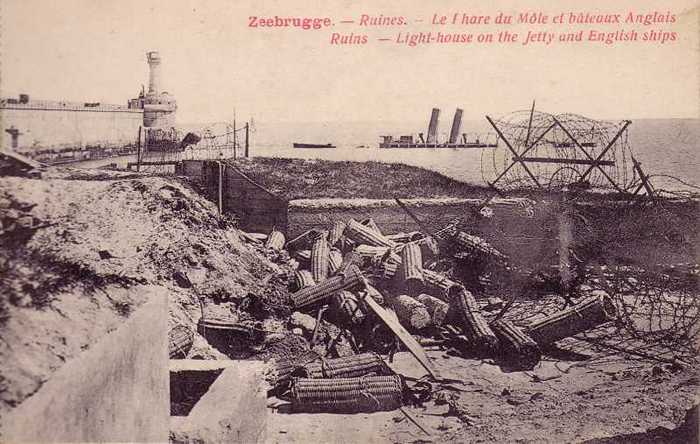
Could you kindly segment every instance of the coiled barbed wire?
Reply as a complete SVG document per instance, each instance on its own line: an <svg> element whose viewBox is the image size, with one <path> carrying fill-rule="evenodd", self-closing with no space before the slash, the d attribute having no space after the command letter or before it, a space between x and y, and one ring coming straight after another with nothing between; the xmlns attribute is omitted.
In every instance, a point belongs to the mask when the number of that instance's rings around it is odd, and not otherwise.
<svg viewBox="0 0 700 444"><path fill-rule="evenodd" d="M518 156L551 159L552 163L538 162L526 162L526 166L542 187L556 188L584 181L593 188L611 188L626 189L635 178L628 135L624 122L600 121L569 113L554 115L536 111L522 110L501 117L494 122ZM507 189L538 187L522 164L512 165L514 155L502 139L496 149L482 152L482 178L491 184L502 174L497 183L498 188ZM590 159L596 159L612 143L610 147L599 160L614 163L591 168Z"/></svg>

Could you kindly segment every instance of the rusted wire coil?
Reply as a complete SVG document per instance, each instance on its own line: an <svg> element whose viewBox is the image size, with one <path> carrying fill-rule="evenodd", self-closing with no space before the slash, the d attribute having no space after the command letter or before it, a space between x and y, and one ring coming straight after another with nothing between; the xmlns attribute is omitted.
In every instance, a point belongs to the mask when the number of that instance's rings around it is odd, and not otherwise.
<svg viewBox="0 0 700 444"><path fill-rule="evenodd" d="M308 230L295 238L287 242L286 247L290 252L298 250L309 250L315 240L319 237L323 235L323 232L316 230Z"/></svg>
<svg viewBox="0 0 700 444"><path fill-rule="evenodd" d="M389 411L402 407L404 383L399 375L392 376L365 376L354 378L322 379L294 378L292 382L289 397L294 412L326 412L349 413L383 411Z"/></svg>
<svg viewBox="0 0 700 444"><path fill-rule="evenodd" d="M419 293L423 285L423 266L421 250L417 244L413 243L409 243L404 245L401 252L401 269L400 277L402 281L403 287L409 295L415 295Z"/></svg>
<svg viewBox="0 0 700 444"><path fill-rule="evenodd" d="M335 294L331 297L330 309L340 325L350 326L362 324L366 316L360 307L357 297L348 291L342 291Z"/></svg>
<svg viewBox="0 0 700 444"><path fill-rule="evenodd" d="M169 330L169 357L172 359L181 359L185 358L191 348L193 343L194 333L190 328L182 325L178 325Z"/></svg>
<svg viewBox="0 0 700 444"><path fill-rule="evenodd" d="M480 237L468 234L462 231L458 231L452 238L453 246L459 255L482 260L488 260L497 263L504 263L507 261L507 257Z"/></svg>
<svg viewBox="0 0 700 444"><path fill-rule="evenodd" d="M338 250L332 247L329 254L329 260L328 267L329 275L332 275L336 273L340 267L342 263L343 259L342 253Z"/></svg>
<svg viewBox="0 0 700 444"><path fill-rule="evenodd" d="M420 302L408 295L399 295L390 299L392 307L394 310L401 324L408 328L418 330L427 327L431 322L431 317L426 307Z"/></svg>
<svg viewBox="0 0 700 444"><path fill-rule="evenodd" d="M386 255L390 248L385 246L373 246L362 244L355 247L354 252L370 262L374 260L379 260Z"/></svg>
<svg viewBox="0 0 700 444"><path fill-rule="evenodd" d="M314 279L317 283L324 281L328 277L329 269L329 260L330 248L325 237L319 237L314 241L311 252L311 272Z"/></svg>
<svg viewBox="0 0 700 444"><path fill-rule="evenodd" d="M538 364L541 358L541 352L536 342L524 332L508 320L500 319L491 323L490 326L499 340L503 357L521 368L531 369Z"/></svg>
<svg viewBox="0 0 700 444"><path fill-rule="evenodd" d="M394 243L386 238L381 234L369 227L361 224L353 219L351 219L347 224L345 231L345 236L358 244L364 244L374 246L392 247Z"/></svg>
<svg viewBox="0 0 700 444"><path fill-rule="evenodd" d="M308 287L316 285L316 281L314 280L312 275L310 271L306 270L299 270L294 273L294 277L292 281L292 291L297 291L302 289Z"/></svg>
<svg viewBox="0 0 700 444"><path fill-rule="evenodd" d="M382 236L384 236L382 232L379 228L378 226L372 218L367 218L360 221L360 224L364 225L376 232L378 234Z"/></svg>
<svg viewBox="0 0 700 444"><path fill-rule="evenodd" d="M265 379L270 385L270 386L278 388L291 381L292 378L299 369L304 367L308 363L319 359L319 355L311 350L308 350L300 354L289 356L285 358L271 360L268 370L265 375Z"/></svg>
<svg viewBox="0 0 700 444"><path fill-rule="evenodd" d="M493 354L497 349L499 341L483 316L473 295L462 287L459 292L453 297L451 305L457 313L460 320L462 329L474 346L477 353Z"/></svg>
<svg viewBox="0 0 700 444"><path fill-rule="evenodd" d="M601 324L616 319L616 308L609 296L605 295L596 295L584 299L574 306L553 314L530 324L528 328L528 334L539 344L549 344L559 340L591 329Z"/></svg>
<svg viewBox="0 0 700 444"><path fill-rule="evenodd" d="M302 370L305 377L314 379L325 378L347 378L358 377L372 374L377 376L382 375L391 375L392 372L380 356L374 353L363 353L356 355L349 356L333 359L323 359L314 361L304 365Z"/></svg>
<svg viewBox="0 0 700 444"><path fill-rule="evenodd" d="M363 285L364 281L363 277L359 269L352 264L343 274L339 274L328 279L314 286L304 288L292 294L291 298L295 307L300 308L322 301L334 294L342 290L346 290L361 286Z"/></svg>
<svg viewBox="0 0 700 444"><path fill-rule="evenodd" d="M336 272L336 274L341 274L345 272L350 266L355 266L359 267L363 265L363 261L361 257L352 251L344 255L340 266Z"/></svg>
<svg viewBox="0 0 700 444"><path fill-rule="evenodd" d="M462 285L432 270L424 269L423 274L424 281L423 283L425 292L446 302L449 302L453 296L457 295L462 290Z"/></svg>
<svg viewBox="0 0 700 444"><path fill-rule="evenodd" d="M401 265L401 258L397 253L389 252L380 259L378 266L380 272L380 276L382 279L389 280L394 279L398 272L399 268Z"/></svg>
<svg viewBox="0 0 700 444"><path fill-rule="evenodd" d="M280 231L274 230L269 234L265 244L265 248L271 249L275 251L280 251L283 247L285 243L285 237Z"/></svg>
<svg viewBox="0 0 700 444"><path fill-rule="evenodd" d="M390 241L401 244L419 240L423 238L423 234L418 231L412 231L414 232L404 233L403 232L384 236Z"/></svg>
<svg viewBox="0 0 700 444"><path fill-rule="evenodd" d="M341 221L335 221L332 226L328 237L329 245L332 247L336 246L341 240L343 238L346 227L345 223Z"/></svg>

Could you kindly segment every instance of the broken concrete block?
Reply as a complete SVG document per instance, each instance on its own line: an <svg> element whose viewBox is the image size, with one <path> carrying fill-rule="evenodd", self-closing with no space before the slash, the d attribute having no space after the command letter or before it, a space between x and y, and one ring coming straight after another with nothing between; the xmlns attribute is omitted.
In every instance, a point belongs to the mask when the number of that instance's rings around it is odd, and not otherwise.
<svg viewBox="0 0 700 444"><path fill-rule="evenodd" d="M302 328L306 333L311 334L315 330L316 326L316 319L309 315L299 312L293 312L290 318L289 322L291 327L295 327Z"/></svg>

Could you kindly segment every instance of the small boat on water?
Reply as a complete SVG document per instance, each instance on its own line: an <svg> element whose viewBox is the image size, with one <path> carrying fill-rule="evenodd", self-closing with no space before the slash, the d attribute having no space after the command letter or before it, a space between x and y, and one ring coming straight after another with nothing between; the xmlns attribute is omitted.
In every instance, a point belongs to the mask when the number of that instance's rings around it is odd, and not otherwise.
<svg viewBox="0 0 700 444"><path fill-rule="evenodd" d="M329 143L327 144L321 144L301 143L293 143L293 147L296 148L336 148L336 146Z"/></svg>

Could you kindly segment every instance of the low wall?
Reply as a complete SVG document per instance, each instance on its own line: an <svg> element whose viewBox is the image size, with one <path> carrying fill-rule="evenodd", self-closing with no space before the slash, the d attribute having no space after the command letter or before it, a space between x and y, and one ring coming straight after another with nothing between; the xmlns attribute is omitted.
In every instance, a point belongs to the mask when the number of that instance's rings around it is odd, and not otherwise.
<svg viewBox="0 0 700 444"><path fill-rule="evenodd" d="M592 253L618 263L670 263L696 260L696 251L688 251L687 245L698 245L696 217L699 204L695 201L666 201L655 207L632 205L628 202L593 198L589 201L582 200L572 203L583 216L573 221L576 232L589 234L592 239L578 239L577 242L592 243L590 247L599 250ZM446 198L442 199L401 199L406 205L430 230L438 230L458 218L470 226L469 232L481 236L519 263L558 263L561 210L556 202L532 201L525 199L495 199L488 204L494 217L477 217L483 201L476 199ZM275 226L285 232L287 238L292 238L309 229L329 229L332 220L340 220L372 218L385 233L393 233L420 230L414 220L393 200L349 199L305 199L288 201L268 191L231 166L225 166L222 192L224 211L233 212L241 218L241 227L246 230L267 233ZM208 197L217 203L218 187L218 163L210 161L186 161L182 169L184 174L199 179L206 187ZM668 240L669 232L663 228L671 222L679 233L672 236L683 238Z"/></svg>
<svg viewBox="0 0 700 444"><path fill-rule="evenodd" d="M541 226L546 209L541 206L532 214L527 212L525 207L492 205L493 218L476 217L484 201L479 199L402 199L402 203L431 231L438 231L456 220L460 220L473 227L469 232L483 236L498 249L519 261L540 260L543 255L550 255L558 245L555 238L547 239L541 235L529 236L524 233L534 226ZM330 229L331 221L338 220L347 221L351 218L359 221L371 217L384 233L391 234L402 232L423 231L416 222L393 200L376 200L359 199L355 200L290 200L288 219L288 237L292 238L310 229Z"/></svg>
<svg viewBox="0 0 700 444"><path fill-rule="evenodd" d="M322 199L316 200L293 200L289 202L287 237L292 238L310 229L328 229L334 220L341 220L346 221L352 218L358 221L367 218L372 218L385 233L392 233L416 231L421 229L414 220L393 200L347 199ZM413 214L431 230L438 230L456 219L461 219L472 214L477 211L482 201L475 199L406 199L401 201L410 209Z"/></svg>
<svg viewBox="0 0 700 444"><path fill-rule="evenodd" d="M274 194L252 180L234 167L216 161L202 160L185 160L176 172L198 180L201 183L208 198L216 203L219 203L219 178L221 173L221 191L222 209L225 214L235 214L240 220L240 227L249 231L269 232L274 227L284 232L287 230L287 213L288 201ZM220 174L220 164L223 168Z"/></svg>
<svg viewBox="0 0 700 444"><path fill-rule="evenodd" d="M698 201L668 201L657 207L633 206L623 201L575 202L577 217L569 221L574 232L582 233L582 238L572 239L579 248L590 249L590 254L598 254L611 263L666 264L695 261L699 243L697 225ZM556 203L539 201L520 206L515 198L506 203L496 199L488 205L493 217L482 217L477 215L483 201L475 199L404 199L404 203L428 229L436 231L458 218L471 228L467 232L483 237L517 263L526 264L536 263L553 265L558 263L560 226L564 219ZM310 199L289 201L287 238L292 238L310 229L330 229L331 221L372 218L384 233L408 232L420 229L413 219L393 200L358 200Z"/></svg>
<svg viewBox="0 0 700 444"><path fill-rule="evenodd" d="M169 425L168 345L167 336L167 292L159 287L149 287L149 301L140 307L123 325L86 351L65 364L32 396L23 402L4 419L3 442L167 442Z"/></svg>

